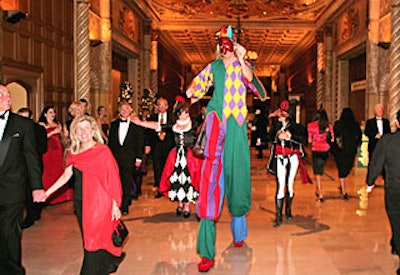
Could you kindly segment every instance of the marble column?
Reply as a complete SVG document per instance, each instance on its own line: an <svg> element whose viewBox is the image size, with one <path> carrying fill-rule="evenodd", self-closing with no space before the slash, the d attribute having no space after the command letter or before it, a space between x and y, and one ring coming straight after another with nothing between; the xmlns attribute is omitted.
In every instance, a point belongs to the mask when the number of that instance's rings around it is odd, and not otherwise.
<svg viewBox="0 0 400 275"><path fill-rule="evenodd" d="M395 124L395 120L396 114L400 107L400 44L400 0L392 0L392 25L391 36L390 59L390 79L389 102L389 117L391 124L392 130L396 129Z"/></svg>
<svg viewBox="0 0 400 275"><path fill-rule="evenodd" d="M366 60L366 81L367 85L366 90L366 117L368 118L374 116L374 108L375 104L379 103L379 78L381 77L379 74L379 49L378 45L379 39L379 12L380 0L369 0L369 14L368 37L366 51L366 56L368 57Z"/></svg>
<svg viewBox="0 0 400 275"><path fill-rule="evenodd" d="M154 94L158 94L158 47L159 31L157 30L152 30L151 35L151 41L150 58L150 62L151 80L150 87Z"/></svg>
<svg viewBox="0 0 400 275"><path fill-rule="evenodd" d="M316 109L319 109L321 105L323 105L324 86L324 82L325 60L325 48L323 38L323 32L318 30L317 35L317 76L316 97Z"/></svg>
<svg viewBox="0 0 400 275"><path fill-rule="evenodd" d="M324 31L325 31L325 62L324 87L323 104L326 111L328 115L329 120L332 121L336 120L335 110L332 99L333 97L333 80L332 82L333 76L333 46L332 31L330 27L326 27Z"/></svg>
<svg viewBox="0 0 400 275"><path fill-rule="evenodd" d="M110 7L110 1L101 1L100 4L100 38L102 43L99 47L99 59L100 67L99 74L100 81L99 100L99 105L103 105L108 106L109 93L111 93L111 89L112 77L111 73L112 69L112 49L111 40L112 32L111 34Z"/></svg>
<svg viewBox="0 0 400 275"><path fill-rule="evenodd" d="M78 99L84 98L90 101L89 95L90 87L90 51L89 28L89 8L90 0L77 0L75 4L75 9L74 11L76 20L75 23L75 35L74 39L75 57L75 99L80 100Z"/></svg>
<svg viewBox="0 0 400 275"><path fill-rule="evenodd" d="M144 22L144 26L143 45L142 53L143 73L143 88L150 88L151 86L151 72L150 68L151 50L151 27L149 22ZM140 93L140 97L143 93L143 89L141 89Z"/></svg>

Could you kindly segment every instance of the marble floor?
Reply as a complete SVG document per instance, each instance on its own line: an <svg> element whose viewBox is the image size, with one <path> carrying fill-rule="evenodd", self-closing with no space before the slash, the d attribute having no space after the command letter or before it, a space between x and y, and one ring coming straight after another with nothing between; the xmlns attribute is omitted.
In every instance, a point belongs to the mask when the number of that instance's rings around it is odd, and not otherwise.
<svg viewBox="0 0 400 275"><path fill-rule="evenodd" d="M249 235L242 248L233 248L230 230L230 216L225 204L221 217L217 223L216 256L216 265L208 274L336 274L394 274L398 265L398 257L391 255L389 242L391 235L389 224L384 208L382 179L377 180L379 185L368 198L363 190L366 168L355 168L346 181L349 200L342 200L339 193L336 169L332 159L329 159L323 179L325 198L324 203L316 202L314 192L315 184L302 184L298 174L295 184L295 196L293 204L293 221L286 221L278 228L273 228L274 210L275 178L265 172L266 155L263 159L257 159L252 150L252 178L253 204L248 216ZM193 212L189 220L175 215L176 204L171 202L166 198L154 199L152 172L145 176L142 196L130 206L130 215L122 217L131 232L124 249L126 257L116 273L120 275L137 274L198 274L197 265L200 259L196 252L196 244L198 221ZM23 233L23 263L29 275L63 275L78 274L83 256L80 231L73 212L73 206L71 202L45 207L41 219ZM313 175L310 163L306 162L309 173Z"/></svg>

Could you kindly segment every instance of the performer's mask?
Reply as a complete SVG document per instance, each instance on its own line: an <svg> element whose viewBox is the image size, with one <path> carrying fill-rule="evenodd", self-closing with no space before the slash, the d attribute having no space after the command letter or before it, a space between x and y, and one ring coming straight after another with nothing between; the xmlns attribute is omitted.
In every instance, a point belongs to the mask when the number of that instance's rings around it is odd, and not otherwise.
<svg viewBox="0 0 400 275"><path fill-rule="evenodd" d="M219 39L219 43L220 49L221 54L225 55L228 52L233 52L233 44L230 38L223 37Z"/></svg>

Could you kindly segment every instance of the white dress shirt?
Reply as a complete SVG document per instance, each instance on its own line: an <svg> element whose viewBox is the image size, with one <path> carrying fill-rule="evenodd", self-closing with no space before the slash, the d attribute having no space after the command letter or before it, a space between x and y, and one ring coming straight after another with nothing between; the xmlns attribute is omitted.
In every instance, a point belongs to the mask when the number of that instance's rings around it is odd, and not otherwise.
<svg viewBox="0 0 400 275"><path fill-rule="evenodd" d="M5 116L5 118L4 119L0 119L0 140L2 140L4 133L5 128L8 120L9 114L10 111L6 111ZM4 113L3 111L2 115Z"/></svg>
<svg viewBox="0 0 400 275"><path fill-rule="evenodd" d="M378 131L382 137L383 134L383 122L382 118L378 118L378 116L376 119Z"/></svg>
<svg viewBox="0 0 400 275"><path fill-rule="evenodd" d="M123 144L125 139L129 128L130 121L129 117L126 122L119 121L119 130L118 132L119 136L119 142L122 147Z"/></svg>

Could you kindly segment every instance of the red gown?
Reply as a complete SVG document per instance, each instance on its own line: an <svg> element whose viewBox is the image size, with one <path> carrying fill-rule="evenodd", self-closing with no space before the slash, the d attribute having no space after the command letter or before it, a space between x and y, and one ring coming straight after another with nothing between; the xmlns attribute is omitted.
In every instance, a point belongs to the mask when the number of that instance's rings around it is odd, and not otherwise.
<svg viewBox="0 0 400 275"><path fill-rule="evenodd" d="M102 144L98 144L92 148L81 153L73 155L69 151L66 161L66 167L71 165L82 172L82 227L84 243L84 249L90 252L94 252L102 249L117 257L121 256L122 248L114 246L111 236L117 222L111 220L112 215L113 199L117 202L118 206L121 206L122 194L122 188L117 164L108 146Z"/></svg>
<svg viewBox="0 0 400 275"><path fill-rule="evenodd" d="M64 170L64 161L63 157L64 153L64 149L61 140L60 134L56 134L51 136L47 140L47 150L45 154L43 154L43 172L42 179L44 191L50 188L62 174ZM63 202L73 200L73 189L68 186L69 185L64 185L51 196L47 201L50 204L55 204ZM53 131L56 127L51 127L46 129L46 133Z"/></svg>

